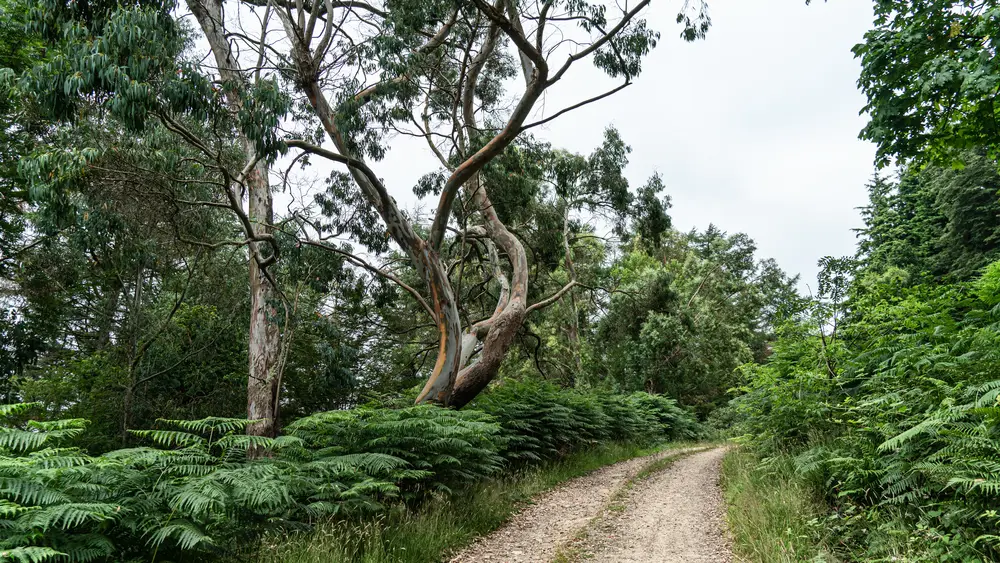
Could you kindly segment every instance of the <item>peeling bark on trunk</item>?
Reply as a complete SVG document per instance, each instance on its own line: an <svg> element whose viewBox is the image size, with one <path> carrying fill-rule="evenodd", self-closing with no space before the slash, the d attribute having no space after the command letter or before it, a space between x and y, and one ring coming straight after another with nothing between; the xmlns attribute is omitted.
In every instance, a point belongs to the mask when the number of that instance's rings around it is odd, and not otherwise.
<svg viewBox="0 0 1000 563"><path fill-rule="evenodd" d="M248 427L247 432L252 435L276 437L280 429L279 414L281 367L280 362L281 340L278 311L279 297L255 259L251 259L249 269L251 297L251 309L248 352L249 364L247 395L247 415L249 419L258 421ZM258 232L267 232L273 221L272 199L266 174L256 167L246 178L249 196L249 216Z"/></svg>
<svg viewBox="0 0 1000 563"><path fill-rule="evenodd" d="M438 254L432 251L421 241L423 262L416 262L424 265L418 268L426 280L431 291L432 305L437 316L437 323L440 335L438 356L432 373L417 399L418 403L430 401L449 406L462 354L462 344L461 323L457 306L445 267Z"/></svg>
<svg viewBox="0 0 1000 563"><path fill-rule="evenodd" d="M249 200L249 219L253 233L248 233L250 249L249 282L251 293L251 307L248 354L247 418L258 421L247 428L247 434L275 437L279 430L278 418L279 414L281 336L278 323L277 305L279 296L257 261L259 254L254 235L269 234L273 223L273 207L266 165L259 161L248 172L244 181ZM234 57L223 27L221 0L188 0L188 6L198 21L213 53L221 78L235 87L226 91L226 99L231 109L238 110L244 105L239 85L245 85L246 81ZM249 163L257 157L253 142L244 135L239 136Z"/></svg>
<svg viewBox="0 0 1000 563"><path fill-rule="evenodd" d="M472 192L472 199L484 219L484 227L489 238L506 253L511 263L512 271L509 297L504 305L488 320L476 327L471 332L483 340L483 349L477 362L462 369L456 381L449 405L459 409L467 404L494 379L525 317L528 282L528 270L526 253L522 244L506 227L497 215L478 175L466 185Z"/></svg>

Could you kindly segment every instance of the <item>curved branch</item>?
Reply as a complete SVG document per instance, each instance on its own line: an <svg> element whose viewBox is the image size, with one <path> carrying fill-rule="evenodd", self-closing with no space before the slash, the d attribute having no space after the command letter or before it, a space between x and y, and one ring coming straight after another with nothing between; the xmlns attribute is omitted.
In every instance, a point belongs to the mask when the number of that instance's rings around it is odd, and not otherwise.
<svg viewBox="0 0 1000 563"><path fill-rule="evenodd" d="M549 297L529 306L526 310L526 314L546 307L561 299L564 294L577 285L578 281L574 280L568 283L556 293Z"/></svg>

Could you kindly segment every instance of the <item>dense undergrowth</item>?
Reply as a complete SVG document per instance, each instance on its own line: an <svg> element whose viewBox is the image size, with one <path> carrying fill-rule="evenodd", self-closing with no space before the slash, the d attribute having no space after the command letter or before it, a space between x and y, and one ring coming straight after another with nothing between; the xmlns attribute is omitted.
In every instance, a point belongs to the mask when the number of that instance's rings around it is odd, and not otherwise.
<svg viewBox="0 0 1000 563"><path fill-rule="evenodd" d="M1000 558L1000 513L1000 353L1000 263L994 263L974 282L906 285L897 271L854 289L853 312L840 340L825 343L804 325L791 326L777 343L767 365L748 367L746 394L735 400L751 450L768 464L793 466L797 482L808 486L807 497L818 496L829 508L821 523L829 536L824 541L841 558L865 561L980 561ZM747 472L741 483L763 479L765 468Z"/></svg>
<svg viewBox="0 0 1000 563"><path fill-rule="evenodd" d="M22 561L183 560L225 557L241 546L255 544L258 538L309 530L322 523L322 530L361 530L375 522L391 521L412 510L428 515L456 492L490 495L489 488L472 489L478 483L604 444L651 444L674 438L693 437L699 426L671 399L641 393L621 395L567 391L543 384L509 382L480 397L472 407L459 411L423 406L396 409L374 406L321 413L293 422L285 435L275 439L243 435L247 420L214 418L192 421L161 421L161 429L136 432L151 445L91 456L71 444L87 429L85 420L33 421L31 404L3 406L0 444L0 527L4 532L0 545L4 558ZM248 459L247 451L268 454L257 459ZM497 506L498 514L510 509Z"/></svg>
<svg viewBox="0 0 1000 563"><path fill-rule="evenodd" d="M375 517L362 519L333 519L304 534L269 534L238 556L235 560L259 563L435 563L454 550L499 527L522 505L536 495L560 483L606 465L659 451L664 445L652 448L633 443L616 443L612 442L576 451L562 458L523 468L495 479L484 481L464 491L462 495L436 496L415 509L400 504Z"/></svg>

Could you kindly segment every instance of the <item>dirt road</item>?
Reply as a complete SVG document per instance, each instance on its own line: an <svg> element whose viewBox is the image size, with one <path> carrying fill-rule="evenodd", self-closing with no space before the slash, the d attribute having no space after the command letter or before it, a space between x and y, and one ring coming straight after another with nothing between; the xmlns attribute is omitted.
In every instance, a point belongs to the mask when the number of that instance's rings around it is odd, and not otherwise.
<svg viewBox="0 0 1000 563"><path fill-rule="evenodd" d="M689 448L621 462L568 482L539 497L504 527L475 543L452 559L452 563L547 563L558 555L563 560L648 563L711 562L728 563L731 558L725 539L723 506L718 485L719 466L725 448L703 450ZM690 454L680 458L666 469L646 478L636 480L636 476L660 458Z"/></svg>
<svg viewBox="0 0 1000 563"><path fill-rule="evenodd" d="M578 559L600 562L632 563L727 563L733 560L726 538L724 505L718 483L720 464L726 449L716 448L680 459L665 470L637 483L624 501L599 520L575 549Z"/></svg>

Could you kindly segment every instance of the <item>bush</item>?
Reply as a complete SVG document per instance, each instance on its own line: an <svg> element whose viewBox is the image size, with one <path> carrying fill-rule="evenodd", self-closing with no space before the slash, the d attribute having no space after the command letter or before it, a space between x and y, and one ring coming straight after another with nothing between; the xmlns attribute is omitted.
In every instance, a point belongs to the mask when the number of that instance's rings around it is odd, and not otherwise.
<svg viewBox="0 0 1000 563"><path fill-rule="evenodd" d="M85 432L85 420L39 422L25 419L33 405L0 406L0 524L5 533L0 545L4 557L19 561L166 560L227 553L269 528L306 529L321 519L383 514L386 504L401 498L414 504L432 493L450 493L494 475L509 466L554 459L603 442L649 443L675 436L691 437L697 425L671 400L642 393L626 396L567 391L539 382L507 382L482 395L469 410L456 411L427 405L393 409L367 407L315 414L290 424L286 435L275 439L244 435L248 420L215 417L194 421L161 420L159 429L133 432L153 445L112 451L95 457L65 444ZM267 454L251 460L248 452Z"/></svg>
<svg viewBox="0 0 1000 563"><path fill-rule="evenodd" d="M423 405L394 410L365 407L351 410L323 412L296 421L286 429L289 434L303 440L314 456L321 459L351 454L376 452L406 461L411 471L399 483L408 497L428 491L449 492L453 489L488 477L501 469L503 460L498 452L504 445L500 427L487 413L471 410L457 411Z"/></svg>
<svg viewBox="0 0 1000 563"><path fill-rule="evenodd" d="M493 416L503 429L505 436L504 457L514 463L527 463L562 457L575 450L601 441L640 442L679 438L693 438L701 432L701 428L690 414L678 407L672 399L641 393L626 396L605 393L565 390L543 382L527 380L503 382L478 397L471 406Z"/></svg>

